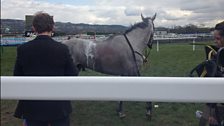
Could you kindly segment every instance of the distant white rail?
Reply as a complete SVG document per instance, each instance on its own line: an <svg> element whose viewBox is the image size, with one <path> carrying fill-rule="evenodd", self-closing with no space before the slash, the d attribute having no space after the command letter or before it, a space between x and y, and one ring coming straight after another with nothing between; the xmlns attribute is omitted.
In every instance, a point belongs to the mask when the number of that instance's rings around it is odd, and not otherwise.
<svg viewBox="0 0 224 126"><path fill-rule="evenodd" d="M145 101L168 102L198 102L202 103L209 102L213 102L224 103L224 78L204 78L170 77L21 77L1 76L1 99L8 99L41 100L73 100L114 101Z"/></svg>
<svg viewBox="0 0 224 126"><path fill-rule="evenodd" d="M193 40L192 45L193 51L195 51L195 39L197 39L197 37L172 37L168 38L155 38L152 40L156 41L157 45L157 52L159 52L159 41L170 40Z"/></svg>
<svg viewBox="0 0 224 126"><path fill-rule="evenodd" d="M154 38L155 41L160 40L193 40L198 38L196 37L171 37L169 38Z"/></svg>

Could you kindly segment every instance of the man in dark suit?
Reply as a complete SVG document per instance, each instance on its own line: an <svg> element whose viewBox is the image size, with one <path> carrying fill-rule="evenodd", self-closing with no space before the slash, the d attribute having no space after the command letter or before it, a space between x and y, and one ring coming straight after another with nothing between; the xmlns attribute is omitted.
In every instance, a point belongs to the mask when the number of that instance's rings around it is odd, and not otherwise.
<svg viewBox="0 0 224 126"><path fill-rule="evenodd" d="M33 20L33 28L37 35L35 39L28 42L22 45L17 48L17 57L14 70L14 76L77 76L78 72L77 68L73 65L73 61L66 46L58 42L54 41L51 37L54 25L53 17L46 13L42 12L35 13ZM24 119L27 126L69 126L70 124L69 116L72 110L70 101L55 101L27 100L20 100L17 106L14 116L19 118ZM26 91L26 89L23 90Z"/></svg>

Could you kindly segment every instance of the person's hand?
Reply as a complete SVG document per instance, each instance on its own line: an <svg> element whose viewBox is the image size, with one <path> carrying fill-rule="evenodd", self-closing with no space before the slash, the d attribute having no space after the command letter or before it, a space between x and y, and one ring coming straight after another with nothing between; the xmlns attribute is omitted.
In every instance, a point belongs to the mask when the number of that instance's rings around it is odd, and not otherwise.
<svg viewBox="0 0 224 126"><path fill-rule="evenodd" d="M212 125L218 125L218 123L216 119L214 118L216 117L210 116L208 119L208 123Z"/></svg>

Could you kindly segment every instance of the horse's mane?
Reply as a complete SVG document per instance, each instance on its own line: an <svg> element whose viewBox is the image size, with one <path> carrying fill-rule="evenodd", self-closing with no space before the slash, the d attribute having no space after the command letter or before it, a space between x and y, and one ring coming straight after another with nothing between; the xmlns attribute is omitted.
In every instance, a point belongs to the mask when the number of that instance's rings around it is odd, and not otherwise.
<svg viewBox="0 0 224 126"><path fill-rule="evenodd" d="M125 33L128 33L137 28L142 28L143 29L147 27L148 27L148 23L142 22L138 22L140 23L136 23L130 27L130 28L125 31Z"/></svg>
<svg viewBox="0 0 224 126"><path fill-rule="evenodd" d="M142 28L143 29L147 27L148 27L148 23L147 23L143 21L144 22L135 23L135 24L130 26L124 33L126 34L137 28ZM112 39L116 36L121 34L117 34L113 35L106 39L107 40L108 40Z"/></svg>
<svg viewBox="0 0 224 126"><path fill-rule="evenodd" d="M135 24L130 26L124 33L127 34L127 33L132 31L133 30L137 28L142 28L143 29L147 27L148 27L148 23L142 22L138 22L140 23L135 23ZM113 35L106 39L106 40L110 40L114 38L116 36L121 34L115 34Z"/></svg>

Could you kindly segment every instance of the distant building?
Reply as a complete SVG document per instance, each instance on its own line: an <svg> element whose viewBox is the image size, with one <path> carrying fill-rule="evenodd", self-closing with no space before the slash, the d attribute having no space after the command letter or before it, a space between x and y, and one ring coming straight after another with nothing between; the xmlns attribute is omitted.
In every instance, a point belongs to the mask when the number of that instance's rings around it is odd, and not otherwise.
<svg viewBox="0 0 224 126"><path fill-rule="evenodd" d="M35 16L31 15L25 15L25 31L32 31L32 25L33 17Z"/></svg>
<svg viewBox="0 0 224 126"><path fill-rule="evenodd" d="M35 16L32 15L25 15L25 33L24 33L26 37L30 37L34 35L34 32L32 28L33 17Z"/></svg>
<svg viewBox="0 0 224 126"><path fill-rule="evenodd" d="M155 31L155 34L158 35L167 35L169 33L166 31Z"/></svg>

